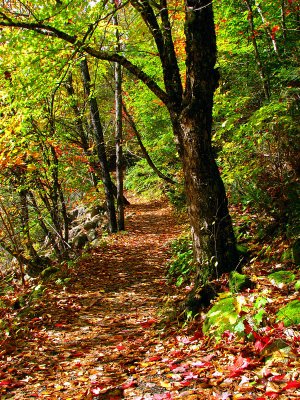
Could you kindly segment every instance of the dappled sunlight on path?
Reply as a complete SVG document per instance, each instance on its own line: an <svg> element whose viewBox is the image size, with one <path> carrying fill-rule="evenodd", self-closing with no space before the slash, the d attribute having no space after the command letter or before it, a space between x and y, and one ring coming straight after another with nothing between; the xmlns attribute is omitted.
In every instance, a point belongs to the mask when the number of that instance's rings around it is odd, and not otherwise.
<svg viewBox="0 0 300 400"><path fill-rule="evenodd" d="M149 203L136 203L132 200L133 204L126 209L126 232L116 234L106 238L102 247L95 249L84 255L72 272L70 284L64 290L53 286L45 295L41 308L36 308L27 344L22 342L11 357L17 376L24 383L13 391L15 399L41 398L60 399L78 399L93 398L93 394L99 392L99 398L107 398L111 395L122 399L124 394L115 389L116 393L109 394L109 388L115 388L131 379L136 363L142 359L150 347L157 345L157 337L150 333L152 327L157 321L157 314L165 296L172 290L168 285L165 278L166 266L169 258L168 243L181 233L181 228L177 225L167 204L159 201ZM107 394L100 396L102 392Z"/></svg>

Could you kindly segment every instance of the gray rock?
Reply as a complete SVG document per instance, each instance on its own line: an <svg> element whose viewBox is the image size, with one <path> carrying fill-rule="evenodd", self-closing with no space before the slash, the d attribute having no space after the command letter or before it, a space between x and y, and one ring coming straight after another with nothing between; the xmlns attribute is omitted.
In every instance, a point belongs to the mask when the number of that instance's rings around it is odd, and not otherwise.
<svg viewBox="0 0 300 400"><path fill-rule="evenodd" d="M90 242L96 239L97 235L97 234L95 230L96 229L91 229L87 234L88 241Z"/></svg>
<svg viewBox="0 0 300 400"><path fill-rule="evenodd" d="M72 243L74 247L78 249L82 249L88 241L88 237L86 233L82 232L81 232L73 239Z"/></svg>

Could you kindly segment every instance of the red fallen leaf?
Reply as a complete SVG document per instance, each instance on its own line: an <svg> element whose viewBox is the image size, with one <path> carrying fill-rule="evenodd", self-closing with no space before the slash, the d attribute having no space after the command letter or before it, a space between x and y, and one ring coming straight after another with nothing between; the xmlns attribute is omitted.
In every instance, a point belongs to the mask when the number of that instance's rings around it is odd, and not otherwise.
<svg viewBox="0 0 300 400"><path fill-rule="evenodd" d="M155 319L150 319L144 322L141 322L140 324L143 328L147 328L150 327L158 321Z"/></svg>
<svg viewBox="0 0 300 400"><path fill-rule="evenodd" d="M197 331L190 340L190 342L195 341L199 339L203 338L204 335L203 335L202 331Z"/></svg>
<svg viewBox="0 0 300 400"><path fill-rule="evenodd" d="M149 358L149 360L150 362L157 361L161 360L162 357L159 355L155 356L153 356Z"/></svg>
<svg viewBox="0 0 300 400"><path fill-rule="evenodd" d="M291 381L289 382L288 382L286 386L282 389L285 390L292 389L296 389L300 388L300 381Z"/></svg>
<svg viewBox="0 0 300 400"><path fill-rule="evenodd" d="M235 334L232 332L228 330L226 330L222 335L223 338L228 340L228 342L230 342L234 340L235 338Z"/></svg>
<svg viewBox="0 0 300 400"><path fill-rule="evenodd" d="M253 330L251 326L248 322L248 321L245 320L243 321L245 333L248 335L249 334L253 332Z"/></svg>
<svg viewBox="0 0 300 400"><path fill-rule="evenodd" d="M210 362L196 361L198 362L194 362L191 364L195 367L199 367L202 368L207 367L211 367L212 365L212 363Z"/></svg>
<svg viewBox="0 0 300 400"><path fill-rule="evenodd" d="M65 327L65 325L61 323L57 323L53 326L61 328L64 327Z"/></svg>
<svg viewBox="0 0 300 400"><path fill-rule="evenodd" d="M160 400L171 399L171 400L173 399L172 395L168 392L167 393L159 394L154 394L153 399L154 400Z"/></svg>
<svg viewBox="0 0 300 400"><path fill-rule="evenodd" d="M14 382L11 380L4 380L0 382L0 386L8 386L12 384Z"/></svg>
<svg viewBox="0 0 300 400"><path fill-rule="evenodd" d="M190 380L197 379L198 377L198 375L193 373L194 372L185 372L181 375L183 375L185 380Z"/></svg>
<svg viewBox="0 0 300 400"><path fill-rule="evenodd" d="M242 374L243 374L244 369L248 368L249 364L250 366L249 360L250 362L249 358L245 358L241 356L238 356L235 361L234 365L233 366L229 366L229 370L232 372L229 375L229 377L236 377L241 375Z"/></svg>
<svg viewBox="0 0 300 400"><path fill-rule="evenodd" d="M271 342L272 344L273 339L269 338L270 337L265 337L260 340L256 340L255 344L254 345L255 349L259 352L262 352Z"/></svg>
<svg viewBox="0 0 300 400"><path fill-rule="evenodd" d="M179 350L175 350L171 352L170 355L170 356L175 357L179 357L183 355L183 353Z"/></svg>
<svg viewBox="0 0 300 400"><path fill-rule="evenodd" d="M284 374L280 375L277 375L273 376L268 380L275 382L284 382L285 380L286 375Z"/></svg>
<svg viewBox="0 0 300 400"><path fill-rule="evenodd" d="M119 350L124 350L126 347L124 345L120 344L115 347Z"/></svg>
<svg viewBox="0 0 300 400"><path fill-rule="evenodd" d="M281 394L276 392L270 391L269 391L265 393L266 396L272 399L275 399Z"/></svg>
<svg viewBox="0 0 300 400"><path fill-rule="evenodd" d="M182 387L186 387L191 385L192 383L193 382L186 380L188 381L184 381L180 382L180 386Z"/></svg>
<svg viewBox="0 0 300 400"><path fill-rule="evenodd" d="M121 385L122 389L127 389L133 387L137 386L136 385L136 381L132 380L132 381L125 383L124 383Z"/></svg>
<svg viewBox="0 0 300 400"><path fill-rule="evenodd" d="M31 323L32 322L40 321L40 318L38 317L33 317L35 318L31 319Z"/></svg>
<svg viewBox="0 0 300 400"><path fill-rule="evenodd" d="M256 340L254 345L255 349L259 352L263 351L271 342L272 344L273 339L267 336L262 336L257 333L258 332L252 331L253 335Z"/></svg>
<svg viewBox="0 0 300 400"><path fill-rule="evenodd" d="M217 354L211 353L201 359L205 362L210 362L216 355Z"/></svg>
<svg viewBox="0 0 300 400"><path fill-rule="evenodd" d="M285 322L280 321L282 322L279 322L275 324L274 323L274 328L281 330L283 330L285 328L284 323Z"/></svg>
<svg viewBox="0 0 300 400"><path fill-rule="evenodd" d="M14 381L10 379L8 380L4 380L0 382L0 386L7 386L11 388L17 388L21 387L25 385L25 383L21 381Z"/></svg>

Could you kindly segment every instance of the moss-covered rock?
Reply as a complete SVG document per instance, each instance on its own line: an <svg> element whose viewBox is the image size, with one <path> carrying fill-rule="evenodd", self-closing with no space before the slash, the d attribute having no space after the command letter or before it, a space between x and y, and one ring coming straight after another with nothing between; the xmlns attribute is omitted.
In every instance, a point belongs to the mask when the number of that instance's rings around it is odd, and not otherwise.
<svg viewBox="0 0 300 400"><path fill-rule="evenodd" d="M54 267L49 267L45 269L41 272L41 276L43 279L47 279L52 275L58 272L59 270L58 268Z"/></svg>
<svg viewBox="0 0 300 400"><path fill-rule="evenodd" d="M202 329L204 334L210 335L214 335L217 339L221 337L223 333L227 330L231 330L232 331L237 322L238 318L238 313L236 307L236 300L230 292L227 297L219 299L212 307L207 314Z"/></svg>
<svg viewBox="0 0 300 400"><path fill-rule="evenodd" d="M295 274L290 271L276 271L276 272L269 274L268 277L270 279L271 283L278 285L281 284L287 284L293 282L295 279Z"/></svg>
<svg viewBox="0 0 300 400"><path fill-rule="evenodd" d="M280 309L277 313L277 321L283 321L285 326L289 326L293 325L300 324L300 301L298 300L293 300L285 306Z"/></svg>
<svg viewBox="0 0 300 400"><path fill-rule="evenodd" d="M32 291L29 297L30 297L30 301L33 300L40 298L43 294L46 289L46 286L40 284L36 286L35 286Z"/></svg>
<svg viewBox="0 0 300 400"><path fill-rule="evenodd" d="M240 292L247 288L249 288L253 286L253 284L251 280L247 275L241 274L236 271L232 271L230 274L229 279L229 287L231 292L235 293Z"/></svg>

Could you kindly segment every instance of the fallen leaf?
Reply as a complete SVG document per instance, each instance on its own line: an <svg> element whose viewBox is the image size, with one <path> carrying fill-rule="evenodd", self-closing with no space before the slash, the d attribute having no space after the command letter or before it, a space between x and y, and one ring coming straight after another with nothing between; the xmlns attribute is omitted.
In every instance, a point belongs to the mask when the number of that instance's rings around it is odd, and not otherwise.
<svg viewBox="0 0 300 400"><path fill-rule="evenodd" d="M300 388L300 381L291 381L289 382L288 382L286 386L282 389L285 390L292 389L296 389Z"/></svg>

